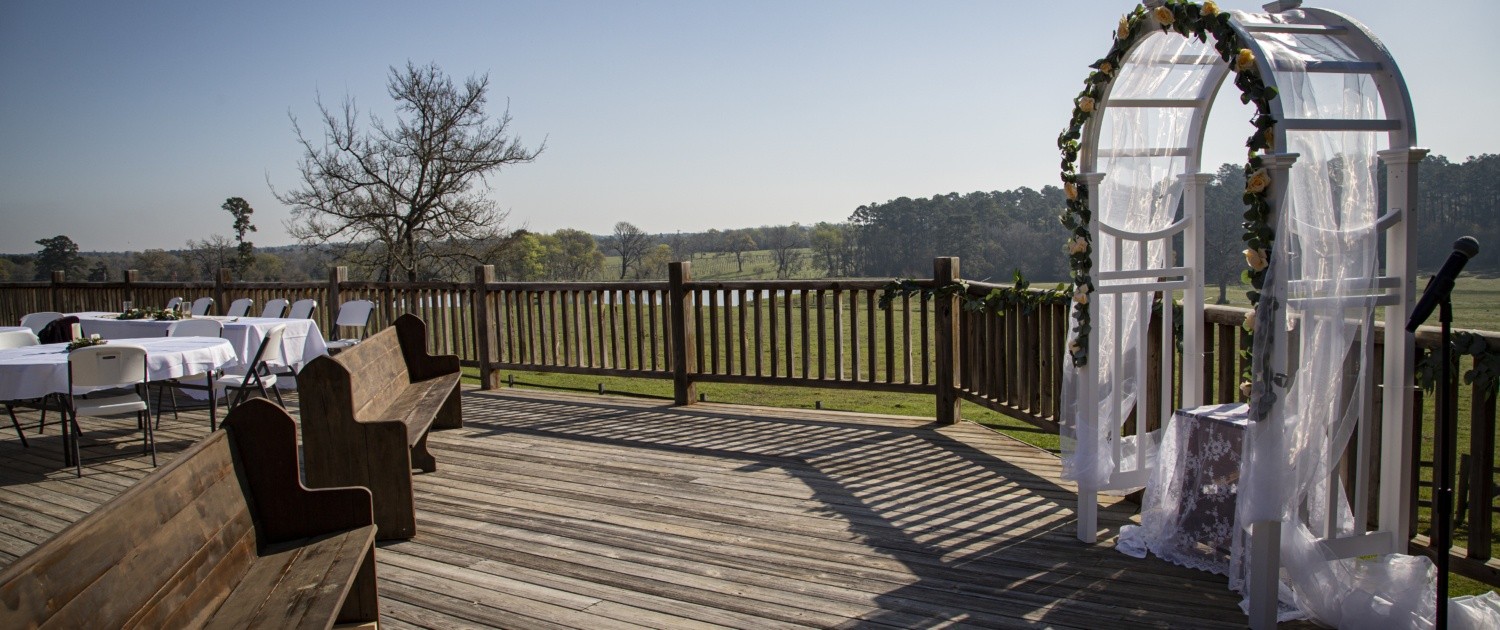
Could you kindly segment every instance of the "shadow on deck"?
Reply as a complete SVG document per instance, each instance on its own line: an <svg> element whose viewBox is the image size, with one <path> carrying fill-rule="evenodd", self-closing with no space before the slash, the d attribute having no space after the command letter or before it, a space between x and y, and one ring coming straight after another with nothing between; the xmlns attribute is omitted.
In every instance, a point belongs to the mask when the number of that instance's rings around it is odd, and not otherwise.
<svg viewBox="0 0 1500 630"><path fill-rule="evenodd" d="M440 469L417 477L418 536L378 548L383 627L631 628L704 627L770 628L813 627L869 628L1008 627L1244 627L1245 619L1223 578L1117 553L1109 545L1087 546L1073 539L1073 488L1059 481L1057 458L973 424L939 427L911 418L705 404L682 410L655 401L518 392L466 392L464 429L431 434L429 443ZM128 420L87 427L85 450L116 456L87 463L82 480L63 468L56 426L23 450L11 430L0 436L0 565L4 565L151 471ZM207 419L199 412L163 422L159 447L164 460L207 433ZM1102 508L1101 519L1113 533L1130 515L1129 504Z"/></svg>

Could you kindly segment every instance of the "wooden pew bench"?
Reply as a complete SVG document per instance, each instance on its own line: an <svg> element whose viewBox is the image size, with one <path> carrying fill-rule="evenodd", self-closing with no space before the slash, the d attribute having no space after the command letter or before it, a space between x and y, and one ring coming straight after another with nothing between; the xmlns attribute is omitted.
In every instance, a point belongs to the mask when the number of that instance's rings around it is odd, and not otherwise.
<svg viewBox="0 0 1500 630"><path fill-rule="evenodd" d="M252 400L232 410L220 431L213 432L168 464L23 556L0 575L0 627L108 628L253 627L302 628L376 622L378 617L371 496L364 488L309 490L299 483L295 423L285 411L266 400Z"/></svg>
<svg viewBox="0 0 1500 630"><path fill-rule="evenodd" d="M425 446L430 429L461 428L460 363L454 355L431 356L427 353L425 323L409 313L398 318L393 326L333 356L319 357L308 363L297 377L301 408L305 474L311 487L364 486L372 492L379 540L409 539L416 534L411 469L433 472L437 464Z"/></svg>

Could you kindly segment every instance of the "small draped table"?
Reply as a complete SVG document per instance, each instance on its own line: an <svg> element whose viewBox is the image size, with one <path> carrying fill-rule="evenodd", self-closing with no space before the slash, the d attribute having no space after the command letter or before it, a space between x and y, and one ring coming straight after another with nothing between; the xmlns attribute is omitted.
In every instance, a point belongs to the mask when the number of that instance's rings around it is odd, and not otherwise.
<svg viewBox="0 0 1500 630"><path fill-rule="evenodd" d="M1122 529L1118 549L1142 558L1147 550L1175 564L1227 575L1229 571L1230 549L1233 537L1243 439L1248 422L1248 404L1228 403L1175 411L1163 435L1156 468L1152 472L1144 492L1141 511L1141 526Z"/></svg>

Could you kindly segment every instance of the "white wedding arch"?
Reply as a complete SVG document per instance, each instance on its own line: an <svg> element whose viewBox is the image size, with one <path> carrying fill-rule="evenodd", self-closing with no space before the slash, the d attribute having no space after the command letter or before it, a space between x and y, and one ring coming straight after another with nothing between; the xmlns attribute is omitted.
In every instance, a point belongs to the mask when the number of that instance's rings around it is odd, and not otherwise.
<svg viewBox="0 0 1500 630"><path fill-rule="evenodd" d="M1391 54L1366 28L1345 15L1287 0L1266 5L1264 13L1222 12L1212 3L1150 0L1122 19L1110 54L1096 63L1060 141L1069 209L1066 215L1076 301L1062 415L1066 475L1078 483L1078 539L1092 543L1097 535L1097 493L1130 491L1156 483L1143 510L1143 532L1152 550L1178 563L1200 565L1171 555L1182 536L1180 514L1168 508L1181 497L1183 481L1157 462L1180 462L1181 443L1139 421L1127 434L1127 419L1146 404L1148 326L1154 301L1180 294L1182 309L1160 308L1164 331L1181 322L1181 405L1192 409L1203 402L1203 201L1212 175L1201 171L1203 133L1215 96L1229 78L1257 111L1248 143L1246 241L1255 306L1247 409L1232 515L1223 516L1232 544L1222 570L1247 597L1253 626L1270 627L1281 616L1310 616L1328 624L1359 623L1372 598L1399 599L1417 578L1402 559L1409 539L1413 337L1397 324L1377 333L1376 318L1402 323L1416 295L1411 239L1420 150L1407 86ZM1173 383L1173 361L1161 361L1160 383ZM1161 356L1173 356L1172 334L1159 339ZM1161 418L1171 417L1174 396L1163 394ZM1393 615L1421 615L1419 601L1410 612L1397 605ZM1376 569L1360 556L1388 558ZM1383 333L1383 356L1377 356L1375 335Z"/></svg>

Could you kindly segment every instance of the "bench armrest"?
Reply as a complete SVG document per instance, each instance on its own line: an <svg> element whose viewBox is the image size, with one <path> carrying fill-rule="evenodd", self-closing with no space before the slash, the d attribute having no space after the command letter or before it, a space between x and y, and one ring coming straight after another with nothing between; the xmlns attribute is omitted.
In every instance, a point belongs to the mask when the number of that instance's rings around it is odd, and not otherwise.
<svg viewBox="0 0 1500 630"><path fill-rule="evenodd" d="M236 453L236 466L240 468L252 498L251 504L262 528L261 537L264 542L273 543L365 526L373 523L373 503L369 490L358 487L307 489L300 480L297 452L295 422L282 408L264 399L252 399L234 408L223 423Z"/></svg>

